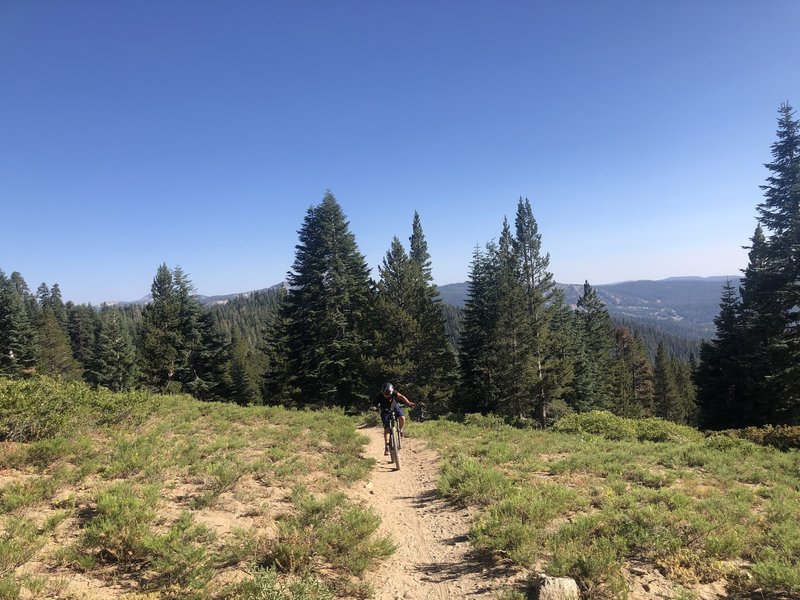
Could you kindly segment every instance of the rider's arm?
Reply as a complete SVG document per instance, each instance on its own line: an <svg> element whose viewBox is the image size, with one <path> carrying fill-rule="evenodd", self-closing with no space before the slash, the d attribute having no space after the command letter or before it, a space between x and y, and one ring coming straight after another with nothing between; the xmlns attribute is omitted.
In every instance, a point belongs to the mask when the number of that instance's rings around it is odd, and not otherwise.
<svg viewBox="0 0 800 600"><path fill-rule="evenodd" d="M411 407L415 406L415 403L411 402L409 399L399 392L395 392L398 399L399 400L406 405Z"/></svg>

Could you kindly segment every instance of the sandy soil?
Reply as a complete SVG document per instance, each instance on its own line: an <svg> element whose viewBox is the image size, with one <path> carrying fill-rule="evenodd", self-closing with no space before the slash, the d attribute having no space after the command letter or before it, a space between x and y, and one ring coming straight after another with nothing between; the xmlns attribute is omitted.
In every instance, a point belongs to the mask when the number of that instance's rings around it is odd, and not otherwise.
<svg viewBox="0 0 800 600"><path fill-rule="evenodd" d="M496 598L500 589L512 586L522 576L473 551L466 537L473 517L469 510L454 505L437 497L435 488L441 458L420 439L406 438L401 454L401 470L397 472L388 457L384 457L382 429L378 427L361 430L371 439L364 453L377 461L368 482L359 484L352 494L375 509L382 518L382 532L391 536L398 546L396 553L373 575L372 583L376 591L376 600L405 600L481 598Z"/></svg>

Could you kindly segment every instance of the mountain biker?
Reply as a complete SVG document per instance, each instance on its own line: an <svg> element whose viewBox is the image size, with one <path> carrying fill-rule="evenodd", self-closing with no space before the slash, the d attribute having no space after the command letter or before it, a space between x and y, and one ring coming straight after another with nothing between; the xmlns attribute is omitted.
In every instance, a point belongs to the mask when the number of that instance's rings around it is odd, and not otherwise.
<svg viewBox="0 0 800 600"><path fill-rule="evenodd" d="M396 415L401 437L405 421L405 415L403 409L399 404L399 402L413 408L416 404L412 402L406 397L395 389L392 383L387 382L382 385L382 391L375 396L370 409L375 410L379 409L384 427L385 450L384 455L389 456L390 418L392 411Z"/></svg>

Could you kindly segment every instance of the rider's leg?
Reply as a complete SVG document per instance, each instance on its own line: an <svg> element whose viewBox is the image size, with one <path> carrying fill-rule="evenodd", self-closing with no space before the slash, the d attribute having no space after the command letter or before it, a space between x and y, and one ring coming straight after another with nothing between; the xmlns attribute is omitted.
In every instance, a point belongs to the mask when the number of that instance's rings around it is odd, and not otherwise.
<svg viewBox="0 0 800 600"><path fill-rule="evenodd" d="M405 421L405 417L404 416L400 416L399 415L398 420L399 431L402 433Z"/></svg>

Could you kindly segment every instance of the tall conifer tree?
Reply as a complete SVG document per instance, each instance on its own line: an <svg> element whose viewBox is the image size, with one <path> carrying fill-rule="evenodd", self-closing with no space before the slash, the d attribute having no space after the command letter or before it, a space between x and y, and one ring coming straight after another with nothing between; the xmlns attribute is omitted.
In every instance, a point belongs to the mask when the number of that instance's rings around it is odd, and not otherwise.
<svg viewBox="0 0 800 600"><path fill-rule="evenodd" d="M497 410L510 416L529 417L534 414L537 388L539 377L538 360L531 346L532 314L527 310L526 291L522 280L519 257L515 250L514 240L508 221L504 220L497 253L497 270L495 278L496 295L494 328L491 333L491 350L496 368L495 384L496 388Z"/></svg>
<svg viewBox="0 0 800 600"><path fill-rule="evenodd" d="M580 349L579 360L576 366L576 378L571 400L576 410L583 411L602 408L616 412L614 404L614 371L612 363L612 350L615 344L615 331L610 315L593 287L586 281L584 285L583 293L577 301L576 316L579 331Z"/></svg>
<svg viewBox="0 0 800 600"><path fill-rule="evenodd" d="M699 407L699 422L702 427L715 429L738 427L753 423L753 396L745 381L746 374L749 368L744 362L743 353L745 349L743 320L741 303L730 280L724 285L720 306L720 311L714 320L716 331L715 338L702 344L700 354L700 363L694 375Z"/></svg>
<svg viewBox="0 0 800 600"><path fill-rule="evenodd" d="M145 385L157 391L180 391L180 385L173 385L178 367L180 334L179 305L175 295L173 275L165 263L158 268L151 287L152 302L143 309L141 327L139 337L139 356L141 376Z"/></svg>
<svg viewBox="0 0 800 600"><path fill-rule="evenodd" d="M329 405L333 404L346 406L365 401L368 393L365 383L365 328L370 299L370 282L368 268L342 211L332 193L327 192L319 205L309 209L300 232L293 269L288 275L289 291L283 306L286 329L288 371L292 385L297 391L294 400L304 404Z"/></svg>
<svg viewBox="0 0 800 600"><path fill-rule="evenodd" d="M377 283L373 322L375 354L369 361L372 381L377 385L382 381L391 381L410 398L419 400L420 384L418 377L418 357L415 353L422 335L421 324L417 311L421 295L419 271L414 269L400 240L395 236L378 270L380 276Z"/></svg>
<svg viewBox="0 0 800 600"><path fill-rule="evenodd" d="M476 245L470 269L467 296L465 303L463 332L460 339L461 400L459 409L465 413L476 412L487 413L496 409L497 403L496 383L497 367L491 348L492 333L495 328L496 314L494 310L496 297L495 265L493 261L497 253L496 244L489 242L484 252Z"/></svg>
<svg viewBox="0 0 800 600"><path fill-rule="evenodd" d="M564 341L565 332L559 332L555 326L563 321L557 317L564 307L563 295L556 287L555 280L549 271L550 253L543 254L541 236L528 199L519 198L515 221L516 233L514 240L514 247L520 262L520 270L526 297L530 325L529 344L536 363L536 384L532 390L536 399L537 415L542 427L547 427L549 407L561 398L565 390L564 382L569 376L560 348Z"/></svg>
<svg viewBox="0 0 800 600"><path fill-rule="evenodd" d="M432 415L440 415L449 411L456 379L456 362L453 349L449 347L445 324L438 287L433 283L432 263L423 231L419 214L415 211L412 226L412 232L410 239L409 267L411 272L411 284L415 289L413 293L416 305L413 310L415 319L419 324L419 336L415 344L416 370L416 382L419 387L421 408L428 408Z"/></svg>
<svg viewBox="0 0 800 600"><path fill-rule="evenodd" d="M662 341L658 347L655 360L654 371L654 396L655 416L679 423L686 423L686 412L685 405L680 396L675 380L674 371L671 358L668 354Z"/></svg>
<svg viewBox="0 0 800 600"><path fill-rule="evenodd" d="M0 376L16 377L25 373L33 372L39 355L39 347L38 338L32 324L29 309L32 305L28 300L33 296L26 296L27 286L19 273L15 272L9 280L0 269Z"/></svg>
<svg viewBox="0 0 800 600"><path fill-rule="evenodd" d="M101 313L96 322L96 330L94 338L94 347L86 372L86 379L95 386L101 386L116 392L123 391L131 388L135 379L135 357L132 344L120 321L120 313L112 309L105 308Z"/></svg>
<svg viewBox="0 0 800 600"><path fill-rule="evenodd" d="M787 103L779 108L777 139L772 148L773 161L766 165L770 172L765 185L761 186L765 199L757 207L760 222L771 232L766 245L767 252L766 276L762 278L770 288L769 303L757 303L751 308L758 313L758 326L768 349L771 371L765 382L766 393L773 401L770 412L771 421L778 423L800 423L800 123L794 119L794 111ZM745 276L745 286L753 287ZM746 298L746 308L752 307Z"/></svg>

